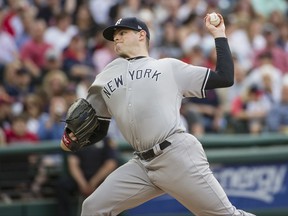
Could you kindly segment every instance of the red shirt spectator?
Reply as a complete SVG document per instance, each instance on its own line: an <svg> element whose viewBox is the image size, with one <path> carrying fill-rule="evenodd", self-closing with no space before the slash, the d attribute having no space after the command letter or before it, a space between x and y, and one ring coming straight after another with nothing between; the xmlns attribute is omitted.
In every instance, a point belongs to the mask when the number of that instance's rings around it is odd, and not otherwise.
<svg viewBox="0 0 288 216"><path fill-rule="evenodd" d="M6 130L5 133L7 143L14 143L18 142L16 143L23 142L30 142L34 143L39 140L38 139L37 135L34 134L29 132L25 132L24 134L18 134L16 133L12 130Z"/></svg>
<svg viewBox="0 0 288 216"><path fill-rule="evenodd" d="M28 42L24 44L21 50L21 58L24 59L28 59L30 60L39 67L41 68L44 67L45 63L45 54L47 50L51 48L51 45L48 44L43 42L44 43L40 42L40 43L34 40L30 40L32 41L26 41Z"/></svg>
<svg viewBox="0 0 288 216"><path fill-rule="evenodd" d="M16 11L12 11L12 10L6 13L3 19L3 23L2 24L4 31L5 31L11 35L12 37L16 37L17 33L18 35L20 31L22 31L23 26L22 26L19 18Z"/></svg>
<svg viewBox="0 0 288 216"><path fill-rule="evenodd" d="M263 34L266 40L266 47L263 49L255 53L254 60L254 67L258 67L260 63L261 55L262 55L268 52L272 54L272 64L279 69L280 69L283 74L288 73L288 53L286 53L284 49L277 44L277 30L274 26L270 24L266 24L263 28Z"/></svg>
<svg viewBox="0 0 288 216"><path fill-rule="evenodd" d="M11 128L9 129L4 130L6 141L8 144L15 143L22 143L24 142L35 143L39 140L37 135L28 131L27 128L27 120L26 116L22 114L15 116L12 121Z"/></svg>
<svg viewBox="0 0 288 216"><path fill-rule="evenodd" d="M28 5L23 1L8 1L8 6L3 18L2 25L3 30L10 34L11 36L15 38L20 35L23 31L24 30L22 21L21 20L20 16L27 12Z"/></svg>
<svg viewBox="0 0 288 216"><path fill-rule="evenodd" d="M44 41L43 38L44 33L46 28L46 23L42 20L36 20L32 27L32 38L26 42L23 46L20 51L21 57L24 61L29 61L34 64L39 68L43 68L45 64L45 54L52 46Z"/></svg>

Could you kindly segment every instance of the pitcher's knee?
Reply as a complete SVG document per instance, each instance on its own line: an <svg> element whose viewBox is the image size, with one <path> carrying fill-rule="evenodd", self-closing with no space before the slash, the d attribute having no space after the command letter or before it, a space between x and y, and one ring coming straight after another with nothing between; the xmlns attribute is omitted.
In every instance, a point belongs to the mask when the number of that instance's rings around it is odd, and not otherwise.
<svg viewBox="0 0 288 216"><path fill-rule="evenodd" d="M96 213L98 212L97 210L97 205L93 200L89 199L89 197L85 199L82 204L82 211L81 216L92 216L101 215Z"/></svg>
<svg viewBox="0 0 288 216"><path fill-rule="evenodd" d="M88 198L90 197L86 198L82 204L82 211L81 216L112 216L117 215L116 213L114 214L110 208L110 207L107 208L103 202L100 201L102 200L96 201L92 199L90 199Z"/></svg>

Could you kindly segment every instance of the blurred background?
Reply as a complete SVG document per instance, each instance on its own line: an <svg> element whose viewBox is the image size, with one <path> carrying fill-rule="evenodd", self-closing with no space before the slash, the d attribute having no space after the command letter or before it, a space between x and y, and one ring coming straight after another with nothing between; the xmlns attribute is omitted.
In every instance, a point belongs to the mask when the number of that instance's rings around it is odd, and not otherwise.
<svg viewBox="0 0 288 216"><path fill-rule="evenodd" d="M151 36L150 47L150 56L156 58L173 57L190 64L216 69L216 54L213 37L206 31L203 19L207 13L216 12L221 13L225 20L227 36L235 64L235 84L227 89L208 90L206 99L189 98L184 100L181 109L182 118L188 132L199 138L203 144L215 175L233 203L238 207L262 215L288 215L288 0L104 0L0 0L0 215L6 216L55 215L78 215L84 198L94 190L109 173L126 161L132 156L132 150L119 131L113 120L106 140L95 145L94 157L84 157L88 153L68 154L60 151L59 144L65 124L64 120L68 108L76 98L86 97L87 89L105 66L116 57L113 51L113 44L103 40L102 30L122 17L135 16L146 22L150 29ZM143 215L150 216L192 215L172 197L165 195L126 212L122 215L132 216ZM106 171L106 175L99 177L98 171L102 168ZM83 177L78 180L75 176L75 172L81 172ZM97 162L93 160L97 154Z"/></svg>

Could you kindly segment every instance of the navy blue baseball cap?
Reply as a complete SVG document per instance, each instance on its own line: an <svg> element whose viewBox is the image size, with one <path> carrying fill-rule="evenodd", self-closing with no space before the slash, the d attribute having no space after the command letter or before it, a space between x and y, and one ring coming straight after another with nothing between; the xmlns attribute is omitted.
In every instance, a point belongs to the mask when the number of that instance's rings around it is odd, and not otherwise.
<svg viewBox="0 0 288 216"><path fill-rule="evenodd" d="M115 24L115 25L110 26L105 29L104 28L103 34L104 38L111 41L114 41L114 33L117 28L126 28L138 31L144 30L146 33L148 39L150 39L150 33L148 28L146 24L142 21L135 17L129 17L127 18L122 18L118 20Z"/></svg>

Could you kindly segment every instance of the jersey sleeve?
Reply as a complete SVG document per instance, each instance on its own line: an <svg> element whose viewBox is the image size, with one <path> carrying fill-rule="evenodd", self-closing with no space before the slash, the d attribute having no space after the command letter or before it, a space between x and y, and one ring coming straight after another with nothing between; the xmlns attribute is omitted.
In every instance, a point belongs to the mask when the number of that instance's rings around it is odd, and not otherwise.
<svg viewBox="0 0 288 216"><path fill-rule="evenodd" d="M105 66L105 67L96 77L94 81L88 90L87 100L92 106L96 111L99 120L110 120L112 116L110 111L103 96L103 88L111 78L113 78L115 71L118 71L127 70L127 67L126 67L127 61L122 58L117 58ZM126 64L123 64L125 62Z"/></svg>
<svg viewBox="0 0 288 216"><path fill-rule="evenodd" d="M101 87L97 86L95 82L90 86L90 87L88 91L87 100L92 106L96 111L96 113L98 117L98 119L103 120L109 120L111 119L111 115L109 112L105 102L101 94Z"/></svg>
<svg viewBox="0 0 288 216"><path fill-rule="evenodd" d="M170 59L171 64L172 68L172 73L173 73L180 92L181 92L184 97L193 97L204 98L206 97L205 88L210 73L210 69L205 67L196 66L190 65L186 63L176 59Z"/></svg>

